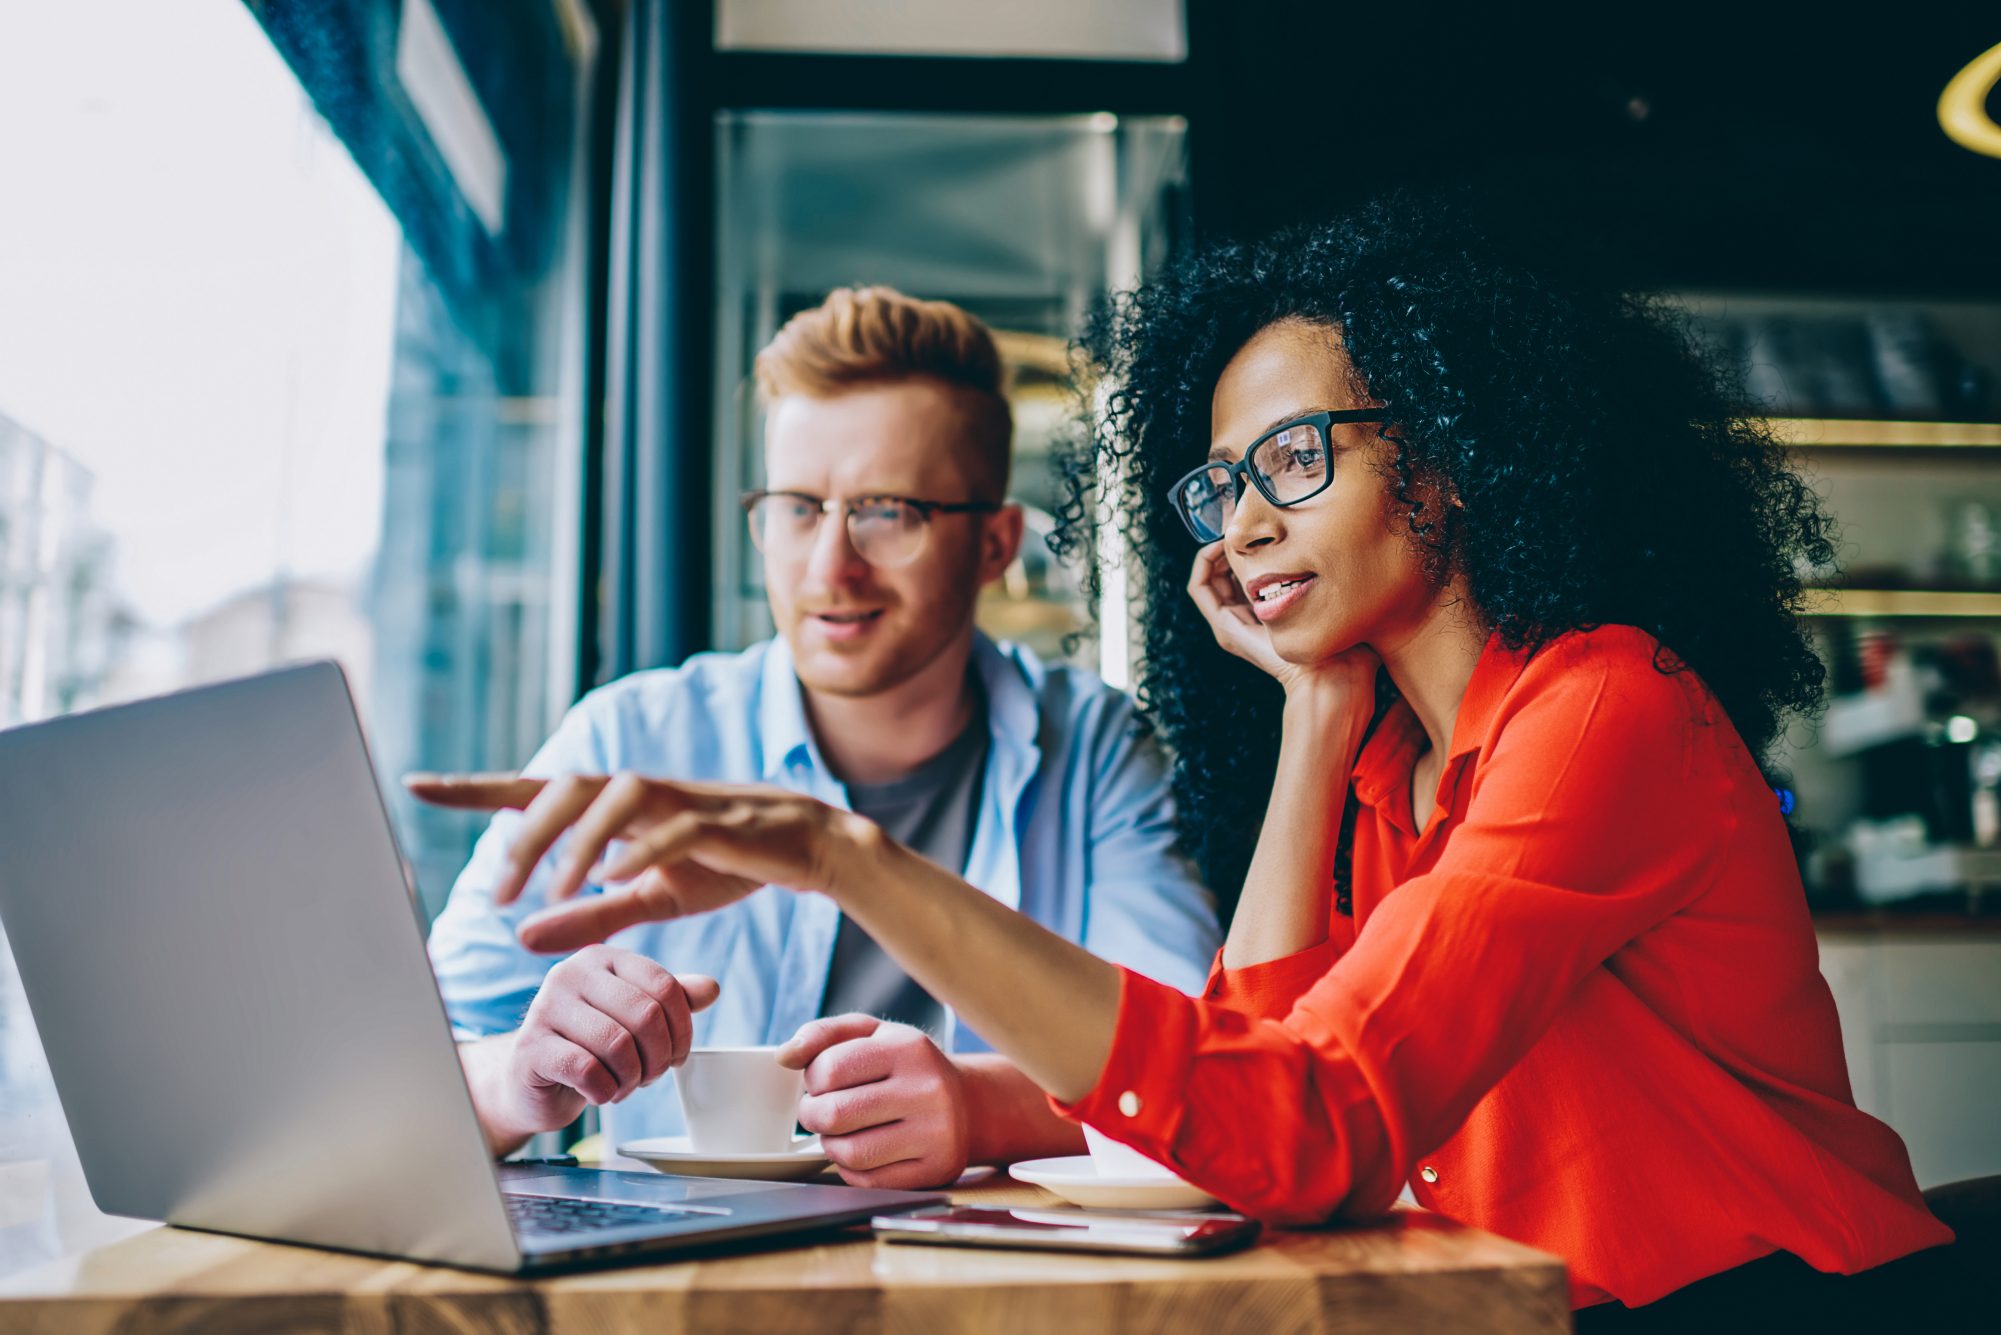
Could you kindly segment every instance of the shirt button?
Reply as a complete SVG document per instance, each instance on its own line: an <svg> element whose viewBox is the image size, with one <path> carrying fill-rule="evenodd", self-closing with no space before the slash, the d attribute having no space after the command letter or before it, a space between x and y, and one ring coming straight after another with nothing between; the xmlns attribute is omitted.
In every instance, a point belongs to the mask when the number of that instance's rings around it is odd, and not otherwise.
<svg viewBox="0 0 2001 1335"><path fill-rule="evenodd" d="M1138 1095L1129 1089L1120 1095L1117 1104L1119 1111L1128 1118L1135 1118L1141 1113L1142 1103Z"/></svg>
<svg viewBox="0 0 2001 1335"><path fill-rule="evenodd" d="M1426 1184L1433 1184L1437 1182L1439 1175L1435 1167L1427 1165L1420 1169L1420 1177Z"/></svg>

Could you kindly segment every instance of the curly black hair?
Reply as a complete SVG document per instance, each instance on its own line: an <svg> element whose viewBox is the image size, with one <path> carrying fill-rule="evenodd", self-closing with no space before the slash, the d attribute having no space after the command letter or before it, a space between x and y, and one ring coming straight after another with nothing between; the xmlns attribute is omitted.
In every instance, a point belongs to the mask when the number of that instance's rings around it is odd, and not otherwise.
<svg viewBox="0 0 2001 1335"><path fill-rule="evenodd" d="M1079 345L1109 391L1063 459L1057 549L1073 556L1091 549L1101 504L1118 517L1127 562L1137 562L1143 643L1138 702L1171 752L1186 847L1226 905L1233 904L1255 845L1276 762L1283 698L1275 681L1222 650L1184 590L1196 547L1166 497L1172 482L1207 456L1211 394L1225 364L1256 332L1280 320L1303 320L1336 329L1366 388L1391 407L1391 490L1408 512L1411 538L1437 572L1463 573L1478 613L1509 647L1536 649L1569 630L1621 623L1644 628L1661 642L1660 670L1698 672L1755 755L1764 756L1790 713L1818 710L1824 673L1801 620L1804 577L1834 562L1833 531L1817 497L1764 426L1737 410L1741 395L1667 303L1630 296L1484 220L1467 199L1394 194L1329 224L1283 232L1259 244L1218 243L1099 310Z"/></svg>

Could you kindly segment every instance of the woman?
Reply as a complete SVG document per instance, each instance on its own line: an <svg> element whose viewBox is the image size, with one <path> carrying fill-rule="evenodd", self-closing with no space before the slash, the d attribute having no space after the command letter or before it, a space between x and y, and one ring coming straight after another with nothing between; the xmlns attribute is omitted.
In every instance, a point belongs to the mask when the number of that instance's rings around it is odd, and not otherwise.
<svg viewBox="0 0 2001 1335"><path fill-rule="evenodd" d="M1682 1314L1727 1292L1834 1293L1821 1275L1863 1272L1952 1238L1924 1209L1898 1137L1854 1108L1783 814L1757 763L1786 715L1818 703L1821 671L1800 627L1798 562L1827 562L1826 522L1771 440L1731 413L1715 378L1660 315L1516 265L1447 211L1398 201L1262 247L1217 249L1126 301L1091 341L1118 386L1097 450L1124 473L1150 592L1145 698L1174 748L1191 844L1215 883L1244 889L1206 995L1195 1000L1094 959L900 848L858 818L791 794L636 779L427 783L422 795L467 805L526 805L519 855L530 866L572 825L558 897L594 879L612 887L529 918L521 936L535 948L567 949L647 918L703 911L769 883L830 895L921 982L1049 1092L1063 1111L1164 1162L1235 1207L1285 1225L1382 1213L1407 1184L1426 1207L1565 1256L1577 1305Z"/></svg>

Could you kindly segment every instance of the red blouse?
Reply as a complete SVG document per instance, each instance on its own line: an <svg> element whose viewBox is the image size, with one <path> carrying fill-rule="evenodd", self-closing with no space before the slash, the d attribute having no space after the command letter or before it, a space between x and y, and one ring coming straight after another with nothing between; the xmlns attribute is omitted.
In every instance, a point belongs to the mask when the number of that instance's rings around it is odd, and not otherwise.
<svg viewBox="0 0 2001 1335"><path fill-rule="evenodd" d="M1217 965L1200 1000L1126 971L1114 1047L1096 1089L1063 1111L1168 1164L1236 1209L1285 1225L1383 1213L1407 1180L1425 1208L1565 1257L1578 1307L1615 1297L1633 1306L1780 1249L1826 1271L1853 1273L1953 1238L1923 1207L1901 1139L1854 1106L1831 995L1818 970L1815 938L1779 805L1734 727L1696 676L1658 672L1651 636L1618 626L1564 636L1531 658L1490 642L1463 698L1432 816L1417 830L1408 789L1425 734L1400 702L1366 743L1354 769L1353 920L1331 908L1328 940L1298 954L1233 971Z"/></svg>

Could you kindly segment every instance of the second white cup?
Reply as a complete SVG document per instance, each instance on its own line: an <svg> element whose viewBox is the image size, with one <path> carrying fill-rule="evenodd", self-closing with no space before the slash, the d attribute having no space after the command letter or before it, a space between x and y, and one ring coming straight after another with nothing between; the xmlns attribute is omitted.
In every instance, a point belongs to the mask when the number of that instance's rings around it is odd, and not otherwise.
<svg viewBox="0 0 2001 1335"><path fill-rule="evenodd" d="M715 1047L694 1049L674 1075L693 1150L705 1154L761 1154L786 1152L792 1146L798 1103L804 1092L804 1073L778 1064L776 1047Z"/></svg>

